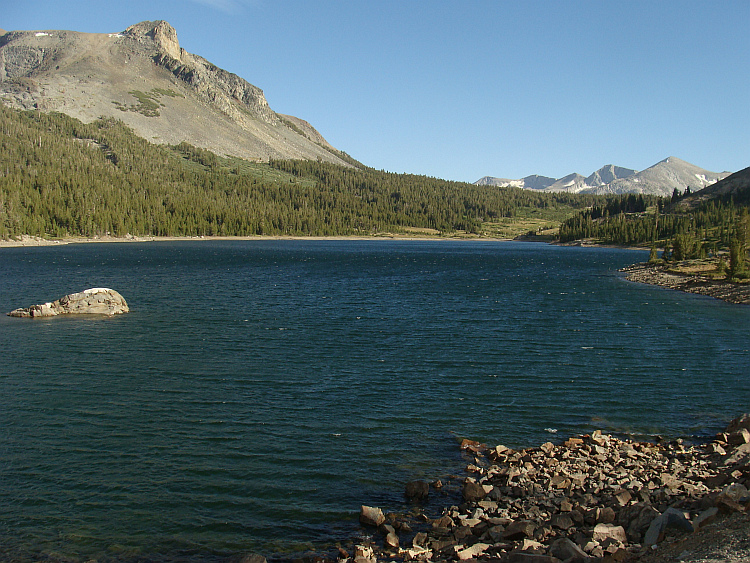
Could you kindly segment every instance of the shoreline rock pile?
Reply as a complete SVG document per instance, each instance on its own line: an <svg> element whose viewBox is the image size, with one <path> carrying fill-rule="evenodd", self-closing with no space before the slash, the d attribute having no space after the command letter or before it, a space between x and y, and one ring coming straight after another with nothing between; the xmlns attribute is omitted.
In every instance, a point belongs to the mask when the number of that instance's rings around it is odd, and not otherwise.
<svg viewBox="0 0 750 563"><path fill-rule="evenodd" d="M110 316L129 312L129 308L124 298L117 291L106 288L94 288L67 295L55 301L23 308L16 309L8 313L7 316L28 318L45 317L50 317L67 314L101 314Z"/></svg>
<svg viewBox="0 0 750 563"><path fill-rule="evenodd" d="M746 512L750 507L750 414L737 418L708 445L689 445L681 440L658 444L622 439L596 431L591 434L570 438L562 444L545 443L540 446L516 451L501 445L493 448L465 440L461 447L474 458L462 487L463 504L445 509L440 517L426 522L426 529L413 535L409 545L401 545L399 535L412 531L409 523L386 517L378 508L362 506L360 521L365 525L379 528L383 547L376 542L354 546L353 563L367 563L396 559L427 561L477 560L516 563L546 563L596 561L618 562L638 560L639 556L656 554L665 538L695 532L725 514ZM340 559L353 559L347 552Z"/></svg>
<svg viewBox="0 0 750 563"><path fill-rule="evenodd" d="M734 304L750 304L750 284L743 284L735 283L725 280L718 280L699 275L685 275L669 272L667 266L645 263L638 263L621 270L629 281L644 283L670 289L713 297Z"/></svg>

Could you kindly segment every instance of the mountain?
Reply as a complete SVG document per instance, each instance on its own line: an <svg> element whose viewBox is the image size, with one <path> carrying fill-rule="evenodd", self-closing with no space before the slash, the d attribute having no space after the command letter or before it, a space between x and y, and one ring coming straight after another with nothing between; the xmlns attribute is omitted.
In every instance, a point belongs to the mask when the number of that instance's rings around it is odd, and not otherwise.
<svg viewBox="0 0 750 563"><path fill-rule="evenodd" d="M694 209L701 203L717 198L725 198L730 195L734 201L739 202L743 201L750 202L750 166L724 178L711 185L682 198L676 201L673 205L677 208L684 210Z"/></svg>
<svg viewBox="0 0 750 563"><path fill-rule="evenodd" d="M699 167L674 157L669 157L652 166L629 177L615 180L607 184L593 189L588 193L603 194L639 193L671 196L675 189L682 194L688 187L693 191L700 190L728 176L728 172L717 173L708 171Z"/></svg>
<svg viewBox="0 0 750 563"><path fill-rule="evenodd" d="M615 166L610 164L601 168L586 178L579 174L574 173L559 179L536 175L527 176L519 180L505 179L486 176L474 183L476 185L493 185L503 187L518 187L526 189L541 190L552 192L565 192L576 193L603 185L616 179L625 177L634 174L635 170Z"/></svg>
<svg viewBox="0 0 750 563"><path fill-rule="evenodd" d="M573 173L561 178L545 189L545 191L554 192L560 192L577 193L587 188L586 182L586 178L579 174Z"/></svg>
<svg viewBox="0 0 750 563"><path fill-rule="evenodd" d="M750 188L750 167L749 167L730 175L698 192L696 195L710 196L715 197L715 196L736 195L742 192L747 192Z"/></svg>
<svg viewBox="0 0 750 563"><path fill-rule="evenodd" d="M609 164L604 166L587 177L585 182L587 186L596 187L610 183L618 179L625 178L637 173L636 170L620 167Z"/></svg>
<svg viewBox="0 0 750 563"><path fill-rule="evenodd" d="M605 194L638 193L671 196L675 188L682 193L688 187L694 192L714 183L727 176L728 172L717 173L708 171L674 157L669 157L641 172L608 164L585 178L581 174L574 173L556 180L539 188L531 188L523 180L507 180L490 177L485 177L474 183L478 185L518 186L529 189L540 189L550 192Z"/></svg>
<svg viewBox="0 0 750 563"><path fill-rule="evenodd" d="M474 183L476 185L491 185L503 187L517 187L536 190L542 190L555 183L556 179L548 177L536 175L531 175L518 180L513 180L501 178L497 178L486 176Z"/></svg>
<svg viewBox="0 0 750 563"><path fill-rule="evenodd" d="M165 21L144 21L118 33L93 34L69 31L13 31L0 33L0 100L11 107L61 112L88 123L102 116L116 118L123 121L141 137L157 143L177 144L183 141L214 152L252 160L285 159L321 160L339 164L351 164L352 159L334 148L307 122L298 118L276 113L269 107L262 90L234 74L219 68L200 56L189 53L180 47L175 29Z"/></svg>

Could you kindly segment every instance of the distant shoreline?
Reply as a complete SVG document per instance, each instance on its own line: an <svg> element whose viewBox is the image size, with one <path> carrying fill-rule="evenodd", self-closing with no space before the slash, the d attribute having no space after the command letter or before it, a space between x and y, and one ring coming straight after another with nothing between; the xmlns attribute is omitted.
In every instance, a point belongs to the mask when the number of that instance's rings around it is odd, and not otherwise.
<svg viewBox="0 0 750 563"><path fill-rule="evenodd" d="M427 241L446 241L537 242L561 246L592 248L616 248L630 250L646 250L641 247L598 244L587 241L578 241L571 243L560 243L545 237L529 237L525 235L513 238L470 235L466 234L446 235L422 233L392 233L384 232L370 235L328 235L324 236L302 235L265 235L231 236L143 236L127 235L123 237L106 236L83 237L70 236L57 239L50 239L37 236L25 235L11 239L0 239L0 248L23 247L56 246L71 244L106 243L156 242L183 241L241 241L274 240L402 240Z"/></svg>
<svg viewBox="0 0 750 563"><path fill-rule="evenodd" d="M118 237L109 236L85 237L66 237L58 239L46 239L41 237L24 235L17 239L4 240L0 239L0 248L58 246L70 244L152 242L189 241L249 241L272 240L401 240L428 241L511 241L515 239L504 238L469 236L439 236L386 233L371 235L311 236L273 235L231 236L140 236Z"/></svg>

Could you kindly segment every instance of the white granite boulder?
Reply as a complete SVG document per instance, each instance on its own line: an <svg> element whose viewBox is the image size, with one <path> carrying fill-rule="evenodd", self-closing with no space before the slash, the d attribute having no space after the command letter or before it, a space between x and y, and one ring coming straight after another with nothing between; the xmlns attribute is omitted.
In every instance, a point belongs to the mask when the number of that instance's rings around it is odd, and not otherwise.
<svg viewBox="0 0 750 563"><path fill-rule="evenodd" d="M117 291L106 288L94 288L67 295L55 301L29 307L16 309L8 313L9 316L18 317L49 317L67 314L97 314L110 316L129 312L129 308L124 298Z"/></svg>

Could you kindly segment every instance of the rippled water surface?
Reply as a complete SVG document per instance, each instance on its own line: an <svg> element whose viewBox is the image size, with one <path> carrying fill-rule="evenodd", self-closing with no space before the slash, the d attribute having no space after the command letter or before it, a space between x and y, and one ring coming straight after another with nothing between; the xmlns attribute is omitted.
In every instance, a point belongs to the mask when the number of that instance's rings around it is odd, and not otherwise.
<svg viewBox="0 0 750 563"><path fill-rule="evenodd" d="M74 246L0 249L0 311L50 300L89 287L111 287L123 293L133 312L113 318L0 319L0 553L20 557L37 554L78 559L210 559L244 551L293 552L355 534L360 503L402 510L405 481L443 477L461 466L457 437L521 447L597 428L640 435L706 435L740 412L750 410L750 308L624 281L617 269L647 257L636 251L555 247L520 243L427 241L270 241L82 244Z"/></svg>

